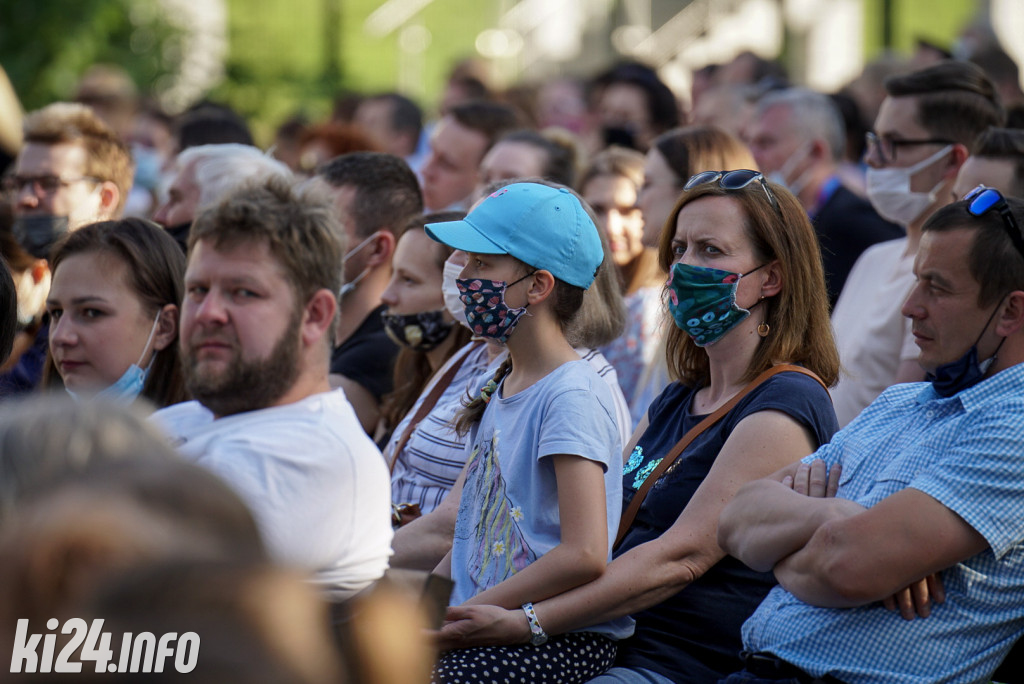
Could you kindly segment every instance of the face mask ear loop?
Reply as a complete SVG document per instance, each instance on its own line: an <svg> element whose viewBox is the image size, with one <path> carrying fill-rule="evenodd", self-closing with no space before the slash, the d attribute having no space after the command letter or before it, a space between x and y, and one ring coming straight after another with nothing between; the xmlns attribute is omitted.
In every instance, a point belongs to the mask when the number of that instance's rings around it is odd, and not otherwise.
<svg viewBox="0 0 1024 684"><path fill-rule="evenodd" d="M973 346L976 350L978 345L988 328L997 313L1005 300L1005 295L990 316L975 342ZM983 361L979 362L979 366L984 366L981 371L985 372L996 359L996 357L1002 345L1007 338L1003 336L990 358Z"/></svg>
<svg viewBox="0 0 1024 684"><path fill-rule="evenodd" d="M813 142L807 141L796 149L793 154L789 156L782 166L778 170L779 176L783 179L786 184L790 184L789 176L795 168L809 156ZM800 176L806 176L806 172Z"/></svg>
<svg viewBox="0 0 1024 684"><path fill-rule="evenodd" d="M343 285L338 294L343 297L356 289L358 284L365 276L368 272L368 270L364 270L351 281Z"/></svg>
<svg viewBox="0 0 1024 684"><path fill-rule="evenodd" d="M154 338L162 313L162 308L157 314L146 342L141 355L136 365L141 368L142 366L142 362L150 348L150 345ZM150 366L152 364L151 360Z"/></svg>
<svg viewBox="0 0 1024 684"><path fill-rule="evenodd" d="M931 156L908 169L910 178L922 170L930 166L947 155L952 151L953 145L950 144L941 149ZM944 181L940 180L927 194L929 203L933 203Z"/></svg>
<svg viewBox="0 0 1024 684"><path fill-rule="evenodd" d="M380 231L376 231L362 241L354 248L348 251L342 258L342 264L344 264L353 256L365 247L365 246L379 235Z"/></svg>
<svg viewBox="0 0 1024 684"><path fill-rule="evenodd" d="M353 256L361 250L374 239L379 235L380 231L376 231L359 243L356 247L349 251L343 256L342 261L343 266ZM365 277L369 269L364 269L360 274L347 283L342 286L339 291L339 296L343 297L353 291L361 280Z"/></svg>

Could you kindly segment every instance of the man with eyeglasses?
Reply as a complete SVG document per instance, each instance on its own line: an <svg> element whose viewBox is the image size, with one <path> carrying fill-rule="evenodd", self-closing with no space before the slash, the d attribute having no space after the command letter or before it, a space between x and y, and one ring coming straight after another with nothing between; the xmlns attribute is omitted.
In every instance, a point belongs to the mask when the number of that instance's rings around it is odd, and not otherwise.
<svg viewBox="0 0 1024 684"><path fill-rule="evenodd" d="M952 201L951 193L958 171L971 152L977 135L991 125L999 125L1004 117L994 85L977 66L962 62L946 61L918 71L891 77L884 83L888 94L880 108L873 131L867 135L867 187L870 203L883 218L906 227L906 237L867 248L855 264L834 309L832 317L843 373L832 395L840 425L848 424L889 385L923 379L915 360L917 353L909 325L900 314L900 307L914 283L912 268L921 238L921 226L937 210Z"/></svg>
<svg viewBox="0 0 1024 684"><path fill-rule="evenodd" d="M753 684L772 681L865 684L899 682L987 682L1020 634L1024 620L1024 392L1024 216L1024 202L981 186L965 200L940 208L924 224L913 268L916 282L901 309L909 320L927 382L891 386L854 421L817 452L768 478L745 485L721 514L718 540L724 549L758 571L773 571L779 582L743 627L745 673L729 676L727 684Z"/></svg>
<svg viewBox="0 0 1024 684"><path fill-rule="evenodd" d="M14 232L22 246L36 258L48 258L51 245L63 234L95 221L119 218L132 184L133 167L129 148L87 106L70 103L55 103L27 115L24 124L24 144L15 162L13 174L4 179L3 187L14 207L15 215Z"/></svg>

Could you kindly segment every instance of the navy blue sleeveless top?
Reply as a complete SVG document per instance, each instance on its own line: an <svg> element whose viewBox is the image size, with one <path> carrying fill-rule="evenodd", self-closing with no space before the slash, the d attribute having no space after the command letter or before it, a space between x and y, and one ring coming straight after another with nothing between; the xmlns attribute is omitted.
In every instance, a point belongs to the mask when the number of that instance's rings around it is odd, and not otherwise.
<svg viewBox="0 0 1024 684"><path fill-rule="evenodd" d="M663 603L634 615L637 630L630 639L620 642L616 665L653 670L680 683L705 683L742 669L739 654L742 647L740 628L776 582L772 573L758 573L728 555L697 580ZM701 484L735 426L748 415L768 409L783 412L808 429L819 445L827 443L839 427L829 395L817 381L800 373L783 372L769 378L740 401L727 415L697 437L677 460L674 466L651 488L616 556L660 536L674 523ZM623 472L624 511L646 476L685 434L706 416L689 413L696 389L677 383L670 384L654 401L648 410L649 427L640 438Z"/></svg>

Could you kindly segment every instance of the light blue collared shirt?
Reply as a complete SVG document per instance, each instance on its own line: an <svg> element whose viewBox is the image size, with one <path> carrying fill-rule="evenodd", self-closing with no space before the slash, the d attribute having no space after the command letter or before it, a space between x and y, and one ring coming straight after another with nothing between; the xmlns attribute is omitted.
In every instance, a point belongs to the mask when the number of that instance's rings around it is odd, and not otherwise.
<svg viewBox="0 0 1024 684"><path fill-rule="evenodd" d="M917 683L986 681L1024 629L1024 363L1003 371L947 399L937 394L929 383L902 384L889 388L831 441L805 460L820 459L843 466L838 495L869 507L908 486L920 490L959 515L988 541L990 548L942 572L946 601L933 607L931 617L906 621L878 603L851 609L831 609L807 605L782 588L776 586L743 627L743 643L747 650L770 652L818 677L827 673L851 684L910 682Z"/></svg>

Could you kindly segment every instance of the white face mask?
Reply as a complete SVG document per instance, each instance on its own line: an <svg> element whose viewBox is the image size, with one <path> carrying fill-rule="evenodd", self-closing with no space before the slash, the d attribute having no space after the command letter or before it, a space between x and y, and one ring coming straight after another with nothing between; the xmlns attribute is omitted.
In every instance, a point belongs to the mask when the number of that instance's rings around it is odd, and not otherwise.
<svg viewBox="0 0 1024 684"><path fill-rule="evenodd" d="M776 171L766 174L768 180L786 187L795 196L799 196L800 192L804 189L809 181L813 168L809 168L794 180L789 180L795 168L809 156L813 144L809 141L796 149Z"/></svg>
<svg viewBox="0 0 1024 684"><path fill-rule="evenodd" d="M905 227L917 219L935 199L937 192L943 181L941 181L927 193L911 191L910 187L912 178L915 174L947 156L952 149L952 145L947 145L933 155L910 167L902 168L867 168L867 192L870 202L879 215L891 222L899 224Z"/></svg>
<svg viewBox="0 0 1024 684"><path fill-rule="evenodd" d="M456 280L460 275L463 268L461 264L452 261L452 256L444 263L442 281L442 291L445 307L455 320L469 328L465 312L465 308L456 285Z"/></svg>

